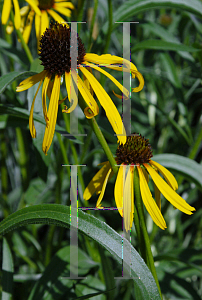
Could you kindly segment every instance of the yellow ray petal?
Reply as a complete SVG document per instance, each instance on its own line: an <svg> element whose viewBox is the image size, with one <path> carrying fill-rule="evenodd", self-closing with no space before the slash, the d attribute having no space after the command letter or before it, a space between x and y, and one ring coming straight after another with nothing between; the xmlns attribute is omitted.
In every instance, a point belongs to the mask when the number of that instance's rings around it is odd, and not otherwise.
<svg viewBox="0 0 202 300"><path fill-rule="evenodd" d="M46 29L49 28L49 21L47 12L44 10L42 10L41 13L41 28L40 26L41 31L40 34L43 35Z"/></svg>
<svg viewBox="0 0 202 300"><path fill-rule="evenodd" d="M25 27L23 31L23 37L26 44L28 43L32 27L33 20L34 16L34 11L30 11L29 15L28 15Z"/></svg>
<svg viewBox="0 0 202 300"><path fill-rule="evenodd" d="M131 166L130 169L131 175L130 179L131 177L131 183L130 181L131 187L131 207L130 222L130 228L132 227L134 215L134 166Z"/></svg>
<svg viewBox="0 0 202 300"><path fill-rule="evenodd" d="M99 111L98 105L97 104L93 97L84 83L80 77L81 76L77 76L78 80L78 88L84 100L88 106L85 110L84 112L87 118L91 118L97 115L98 115ZM90 113L88 110L90 107Z"/></svg>
<svg viewBox="0 0 202 300"><path fill-rule="evenodd" d="M76 107L78 103L78 97L75 90L73 82L71 76L71 71L70 73L66 72L65 73L65 79L66 87L68 95L68 98L71 103L71 99L72 100L72 104L70 108L67 110L63 110L63 112L68 113L72 112Z"/></svg>
<svg viewBox="0 0 202 300"><path fill-rule="evenodd" d="M85 85L88 89L92 96L94 95L94 93L89 81L87 79L83 73L83 81ZM92 75L93 74L92 71L93 70L89 67L90 68L86 67L89 71L89 73L90 71Z"/></svg>
<svg viewBox="0 0 202 300"><path fill-rule="evenodd" d="M18 0L13 0L14 7L15 11L14 21L16 29L19 29L21 24L21 20L20 11Z"/></svg>
<svg viewBox="0 0 202 300"><path fill-rule="evenodd" d="M99 207L101 202L103 198L107 183L109 179L109 177L112 171L111 167L110 167L105 177L102 187L98 200L97 199L96 207Z"/></svg>
<svg viewBox="0 0 202 300"><path fill-rule="evenodd" d="M106 67L111 69L115 69L119 71L127 72L131 72L132 74L132 78L133 78L137 77L139 81L139 86L135 88L133 88L132 92L137 92L141 91L144 85L144 79L141 73L139 72L138 71L135 65L131 62L127 60L120 57L108 54L105 54L100 56L96 54L86 53L84 60L85 60L87 65L88 65L87 61L90 62L92 62ZM114 64L121 64L126 66L126 68L124 68L121 66L117 66L115 67L111 65Z"/></svg>
<svg viewBox="0 0 202 300"><path fill-rule="evenodd" d="M167 182L171 187L172 188L175 190L179 189L178 188L178 184L175 178L170 171L169 171L164 167L158 163L152 160L150 160L150 164L157 168L162 175L163 175Z"/></svg>
<svg viewBox="0 0 202 300"><path fill-rule="evenodd" d="M109 162L106 162L103 166L96 174L92 179L86 188L83 195L84 200L89 200L95 192L100 190L101 189L105 178L109 170L110 166Z"/></svg>
<svg viewBox="0 0 202 300"><path fill-rule="evenodd" d="M174 191L161 177L151 166L145 163L144 164L144 165L148 171L151 176L157 187L167 200L174 206L183 212L187 214L191 215L195 208L190 206L187 202Z"/></svg>
<svg viewBox="0 0 202 300"><path fill-rule="evenodd" d="M31 109L30 112L29 121L29 125L30 131L32 138L35 138L36 136L36 130L34 124L33 116L34 106L35 100L39 90L43 81L43 79L41 79L41 80L38 87L33 100L32 103Z"/></svg>
<svg viewBox="0 0 202 300"><path fill-rule="evenodd" d="M60 18L60 14L59 16L55 11L51 9L47 9L47 13L48 12L50 16L52 16L54 20L60 23L66 23L66 22L61 16Z"/></svg>
<svg viewBox="0 0 202 300"><path fill-rule="evenodd" d="M55 4L54 7L55 10L64 15L68 17L72 16L71 15L71 10L68 9L64 7L58 6Z"/></svg>
<svg viewBox="0 0 202 300"><path fill-rule="evenodd" d="M31 0L25 0L32 8L35 12L37 15L41 16L41 12L37 5L36 5L35 1Z"/></svg>
<svg viewBox="0 0 202 300"><path fill-rule="evenodd" d="M132 203L131 195L132 197L131 188L131 175L130 166L127 166L128 170L126 177L125 179L123 176L123 187L124 185L123 192L123 212L124 224L126 232L128 232L130 229L131 220L132 208L131 201Z"/></svg>
<svg viewBox="0 0 202 300"><path fill-rule="evenodd" d="M116 205L121 216L123 217L123 178L125 178L126 165L124 165L122 164L119 168L116 181L114 190L114 194Z"/></svg>
<svg viewBox="0 0 202 300"><path fill-rule="evenodd" d="M61 2L55 2L54 7L56 6L59 7L66 7L72 9L74 9L74 5L70 2L65 2L65 0Z"/></svg>
<svg viewBox="0 0 202 300"><path fill-rule="evenodd" d="M120 142L121 143L125 144L126 140L126 133L119 113L116 107L109 96L98 81L96 79L89 71L84 68L86 67L81 67L79 68L89 81L97 97L105 111L108 119L112 126L112 127L117 135L117 137Z"/></svg>
<svg viewBox="0 0 202 300"><path fill-rule="evenodd" d="M157 205L161 212L161 194L155 183L154 182L154 186L155 198Z"/></svg>
<svg viewBox="0 0 202 300"><path fill-rule="evenodd" d="M4 0L4 2L2 12L2 23L4 26L7 22L10 14L11 8L11 0Z"/></svg>
<svg viewBox="0 0 202 300"><path fill-rule="evenodd" d="M47 71L45 70L40 73L32 76L26 79L19 84L19 86L17 86L16 91L16 92L20 92L28 89L34 85L42 79L44 79L45 76Z"/></svg>
<svg viewBox="0 0 202 300"><path fill-rule="evenodd" d="M42 91L42 106L43 110L44 118L46 122L47 127L48 126L49 118L48 120L47 113L46 97L47 89L51 79L51 75L49 74L48 73L46 77L45 77L43 86Z"/></svg>
<svg viewBox="0 0 202 300"><path fill-rule="evenodd" d="M42 147L43 151L47 156L47 152L49 149L53 139L55 128L57 118L58 106L58 102L60 90L60 82L61 76L59 75L55 75L55 77L52 92L48 110L47 116L49 120L49 125L48 127L46 126L43 142Z"/></svg>
<svg viewBox="0 0 202 300"><path fill-rule="evenodd" d="M90 64L88 63L89 66L100 72L109 78L122 92L125 96L126 97L128 98L129 96L129 91L122 85L111 75L100 67L94 66L96 65Z"/></svg>
<svg viewBox="0 0 202 300"><path fill-rule="evenodd" d="M166 228L166 224L164 219L155 201L154 200L150 191L142 170L140 166L137 166L138 172L139 174L140 190L142 198L142 199L147 210L153 220L156 224L158 226L162 229L164 230Z"/></svg>
<svg viewBox="0 0 202 300"><path fill-rule="evenodd" d="M144 174L145 178L148 184L149 180L149 175L147 171L143 168L142 169L142 170Z"/></svg>

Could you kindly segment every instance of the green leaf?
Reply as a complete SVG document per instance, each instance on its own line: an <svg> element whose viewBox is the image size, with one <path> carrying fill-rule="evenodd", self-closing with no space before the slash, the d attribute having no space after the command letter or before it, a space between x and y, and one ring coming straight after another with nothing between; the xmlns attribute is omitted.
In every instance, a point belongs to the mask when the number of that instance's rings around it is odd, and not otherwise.
<svg viewBox="0 0 202 300"><path fill-rule="evenodd" d="M10 106L2 104L0 104L0 115L3 114L7 114L22 118L26 119L28 122L29 118L29 111L25 109L17 107ZM43 117L44 116L42 116L35 113L33 115L34 120L46 126L46 123ZM62 127L56 124L55 131L56 131L62 134L68 134L68 132ZM82 142L74 137L75 136L67 136L67 138L73 140L75 143L82 144Z"/></svg>
<svg viewBox="0 0 202 300"><path fill-rule="evenodd" d="M202 4L200 1L196 0L158 0L128 0L130 1L126 1L121 5L120 5L118 9L114 12L113 17L113 23L112 32L119 24L114 22L122 22L126 20L130 21L130 18L138 14L138 13L153 9L159 9L163 7L179 9L181 11L187 11L192 13L201 17L202 15ZM104 33L106 33L108 28L108 22L106 22L102 29Z"/></svg>
<svg viewBox="0 0 202 300"><path fill-rule="evenodd" d="M136 44L131 50L132 53L139 50L145 50L149 49L160 50L165 50L178 51L182 51L193 52L201 50L199 49L198 49L178 43L171 42L160 40L155 39L151 39L149 40L145 40Z"/></svg>
<svg viewBox="0 0 202 300"><path fill-rule="evenodd" d="M70 208L66 206L53 204L47 204L45 205L37 205L24 208L12 214L0 223L0 234L4 234L10 230L18 228L20 226L37 223L52 224L69 228L70 220ZM109 251L116 260L122 265L122 237L104 222L101 221L93 216L78 210L78 230L93 239ZM127 251L131 252L131 265L127 265L128 272L131 266L131 275L137 285L138 285L142 295L142 299L152 299L160 300L160 296L154 279L151 273L138 253L127 240L123 238Z"/></svg>
<svg viewBox="0 0 202 300"><path fill-rule="evenodd" d="M14 81L18 79L22 79L22 78L31 76L36 74L36 72L32 72L28 71L24 72L14 71L15 72L11 72L2 76L1 78L0 76L0 94L4 92L3 91L7 88L7 86L10 84Z"/></svg>
<svg viewBox="0 0 202 300"><path fill-rule="evenodd" d="M29 296L28 300L46 299L47 300L59 300L63 296L71 293L72 286L73 284L72 279L68 278L70 275L70 245L62 248L54 255L49 264L46 268L41 277L36 283ZM82 276L86 274L93 268L99 266L99 263L94 262L85 252L78 248L78 275ZM60 287L60 289L57 288Z"/></svg>
<svg viewBox="0 0 202 300"><path fill-rule="evenodd" d="M13 273L14 269L12 256L10 248L5 238L3 238L3 250L2 269L2 300L11 300L12 298L12 293L13 277Z"/></svg>
<svg viewBox="0 0 202 300"><path fill-rule="evenodd" d="M201 188L202 182L202 169L200 164L193 160L179 155L173 154L159 154L152 157L152 160L156 161L165 167L178 172L188 179L194 182Z"/></svg>
<svg viewBox="0 0 202 300"><path fill-rule="evenodd" d="M168 78L170 81L175 87L180 89L182 86L181 87L181 82L177 73L176 66L173 60L169 54L167 53L161 53L160 56L162 63L164 66L165 70L167 73Z"/></svg>

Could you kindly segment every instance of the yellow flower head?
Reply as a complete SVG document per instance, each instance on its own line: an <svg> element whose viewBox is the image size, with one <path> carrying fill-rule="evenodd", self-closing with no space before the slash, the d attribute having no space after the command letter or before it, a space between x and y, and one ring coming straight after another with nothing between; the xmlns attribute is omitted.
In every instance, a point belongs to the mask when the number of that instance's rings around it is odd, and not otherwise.
<svg viewBox="0 0 202 300"><path fill-rule="evenodd" d="M10 13L12 8L12 4L11 0L4 0L4 2L2 12L2 23L4 26L7 22L9 18ZM19 5L18 0L13 0L14 10L15 10L14 21L16 29L19 29L21 24L20 8Z"/></svg>
<svg viewBox="0 0 202 300"><path fill-rule="evenodd" d="M134 210L134 187L133 183L134 175L134 168L137 168L139 176L140 191L143 202L153 221L163 230L166 228L166 223L161 213L161 204L160 193L162 193L167 200L176 208L187 214L191 215L195 208L186 203L184 199L175 192L178 187L177 181L171 173L164 167L151 159L152 155L152 149L148 139L145 138L138 134L131 135L133 136L128 136L126 143L118 146L116 153L116 161L119 166L119 169L115 185L114 194L116 205L121 216L124 217L124 225L127 232L132 226ZM90 182L84 192L83 198L86 200L90 199L92 195L96 192L99 196L96 206L99 207L104 195L105 190L108 180L113 176L113 172L109 162L103 162L103 166ZM151 193L148 185L149 179L149 174L154 181L155 201ZM164 177L164 179L157 173L160 172Z"/></svg>
<svg viewBox="0 0 202 300"><path fill-rule="evenodd" d="M40 37L49 26L50 20L48 19L52 18L56 21L60 23L65 21L60 15L60 14L67 17L71 17L71 9L74 9L74 5L70 2L67 2L63 0L25 0L30 6L25 6L20 9L19 14L20 19L18 24L18 28L16 28L21 30L24 39L26 43L28 43L32 27L33 21L35 15L35 28L37 40L37 46L39 46ZM10 24L7 28L7 33L11 33L12 31ZM14 4L18 0L13 0ZM7 1L12 1L10 0L4 0Z"/></svg>
<svg viewBox="0 0 202 300"><path fill-rule="evenodd" d="M69 113L74 110L77 104L77 99L74 85L76 84L80 92L88 107L84 111L87 118L91 118L97 115L99 111L98 106L93 96L94 92L105 111L108 119L117 135L119 134L119 143L126 143L125 130L120 116L116 107L109 96L98 81L93 74L92 69L99 71L112 80L119 89L128 97L129 93L115 78L101 68L98 64L102 64L106 67L122 71L121 64L125 65L124 72L131 72L133 77L137 76L141 84L132 91L138 91L142 89L144 84L144 80L142 76L134 65L128 61L116 56L107 55L86 54L84 46L80 38L77 36L78 50L77 67L83 75L83 81L77 73L77 70L71 70L70 43L70 29L65 24L51 23L50 28L46 30L40 41L40 58L44 67L44 71L29 78L21 82L17 88L17 92L27 90L35 84L40 82L31 107L29 122L30 131L33 138L36 138L36 131L34 126L33 117L34 104L36 96L40 87L44 80L42 91L42 103L44 116L46 123L46 128L42 147L45 154L46 154L52 142L56 123L58 108L58 104L62 103L65 99L59 101L60 86L61 78L64 74L68 98L74 102L68 110L63 110L63 112ZM46 97L46 93L50 100L49 106L47 112ZM77 44L73 45L72 51L77 48ZM131 64L131 70L129 67Z"/></svg>

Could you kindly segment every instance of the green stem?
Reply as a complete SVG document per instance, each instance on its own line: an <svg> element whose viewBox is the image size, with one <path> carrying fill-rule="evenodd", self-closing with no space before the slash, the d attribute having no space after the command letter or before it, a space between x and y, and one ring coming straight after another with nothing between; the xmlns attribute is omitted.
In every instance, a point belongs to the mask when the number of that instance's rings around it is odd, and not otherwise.
<svg viewBox="0 0 202 300"><path fill-rule="evenodd" d="M109 45L111 39L111 35L113 22L113 13L112 0L108 0L108 20L109 24L108 29L106 40L105 47L103 53L107 53Z"/></svg>
<svg viewBox="0 0 202 300"><path fill-rule="evenodd" d="M118 167L116 166L117 164L114 157L113 156L111 151L103 135L95 119L95 117L92 118L87 120L89 123L94 132L98 139L111 165L113 171L116 175L118 172ZM80 97L79 100L79 104L83 111L85 110L86 104L82 97Z"/></svg>
<svg viewBox="0 0 202 300"><path fill-rule="evenodd" d="M94 25L97 12L98 4L98 0L94 0L94 9L92 18L90 28L89 44L88 49L88 51L89 53L91 48L92 44L91 46L92 40L92 36Z"/></svg>
<svg viewBox="0 0 202 300"><path fill-rule="evenodd" d="M22 34L20 30L15 28L17 35L21 42L23 48L29 60L30 64L33 62L33 58L30 50L28 46L25 42ZM14 25L14 17L12 9L11 11L11 19Z"/></svg>
<svg viewBox="0 0 202 300"><path fill-rule="evenodd" d="M161 291L157 276L156 271L154 264L154 261L151 249L150 241L147 230L145 220L144 213L141 196L140 191L139 181L139 177L137 168L135 168L134 173L134 187L136 203L138 213L143 237L144 238L145 248L146 255L143 258L147 264L154 278L158 288L160 296L162 297Z"/></svg>
<svg viewBox="0 0 202 300"><path fill-rule="evenodd" d="M200 130L197 138L188 157L188 158L193 159L194 159L197 153L201 143L202 139L202 128L201 126L201 130Z"/></svg>
<svg viewBox="0 0 202 300"><path fill-rule="evenodd" d="M25 192L29 185L29 158L27 148L26 142L27 144L26 138L24 135L24 133L21 128L17 127L16 130L16 135L18 144L19 154L19 160L18 160L21 171L22 179L23 192L24 190Z"/></svg>

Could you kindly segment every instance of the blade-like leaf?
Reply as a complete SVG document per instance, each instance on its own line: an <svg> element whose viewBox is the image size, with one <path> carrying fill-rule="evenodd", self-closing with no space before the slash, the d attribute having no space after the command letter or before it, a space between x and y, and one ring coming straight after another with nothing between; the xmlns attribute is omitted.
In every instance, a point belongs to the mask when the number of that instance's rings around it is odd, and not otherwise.
<svg viewBox="0 0 202 300"><path fill-rule="evenodd" d="M0 115L3 114L7 114L11 115L25 119L29 120L29 111L25 109L17 107L10 106L2 104L0 104ZM44 118L42 116L35 113L33 115L34 120L44 125L46 125ZM60 133L63 134L68 134L68 132L62 127L56 124L55 130ZM75 143L82 144L82 142L74 137L73 135L68 135L67 138L73 140Z"/></svg>
<svg viewBox="0 0 202 300"><path fill-rule="evenodd" d="M160 40L154 39L150 39L152 40L145 40L136 44L131 50L132 53L139 50L146 50L150 49L159 50L165 50L178 51L182 51L193 52L198 51L200 50L192 47L191 47L178 43L171 42Z"/></svg>
<svg viewBox="0 0 202 300"><path fill-rule="evenodd" d="M20 79L28 77L36 74L36 72L28 71L24 72L14 71L15 72L11 72L2 76L1 78L0 76L0 95L6 88L6 87L14 81L18 79Z"/></svg>
<svg viewBox="0 0 202 300"><path fill-rule="evenodd" d="M113 23L112 32L119 24L114 22L122 22L126 20L130 21L131 17L136 15L141 12L153 9L158 9L164 7L169 8L173 8L178 9L182 11L187 11L199 16L202 16L202 4L200 1L196 0L191 0L193 1L187 0L128 0L130 1L126 1L121 5L120 5L118 9L114 12L113 17ZM106 33L108 28L108 22L106 22L102 29L104 33Z"/></svg>
<svg viewBox="0 0 202 300"><path fill-rule="evenodd" d="M202 183L202 170L201 166L197 162L193 160L179 155L173 154L159 154L152 157L152 160L156 161L161 164L165 167L178 172L183 175L190 180L191 180L201 187Z"/></svg>
<svg viewBox="0 0 202 300"><path fill-rule="evenodd" d="M12 214L0 223L0 234L4 234L10 230L17 228L24 225L36 223L53 224L68 228L70 223L70 208L62 205L50 204L45 205L38 205L24 208ZM122 263L122 237L115 231L105 223L96 218L79 210L78 215L78 230L93 239L109 251L116 260L120 263ZM128 272L131 266L131 275L137 285L138 285L142 295L142 299L160 299L160 297L155 281L145 263L137 252L127 240L123 238L128 254L131 250L131 265L127 265Z"/></svg>
<svg viewBox="0 0 202 300"><path fill-rule="evenodd" d="M3 250L2 269L2 300L11 300L12 298L12 293L13 277L13 273L14 269L12 256L10 248L5 238L3 240Z"/></svg>

